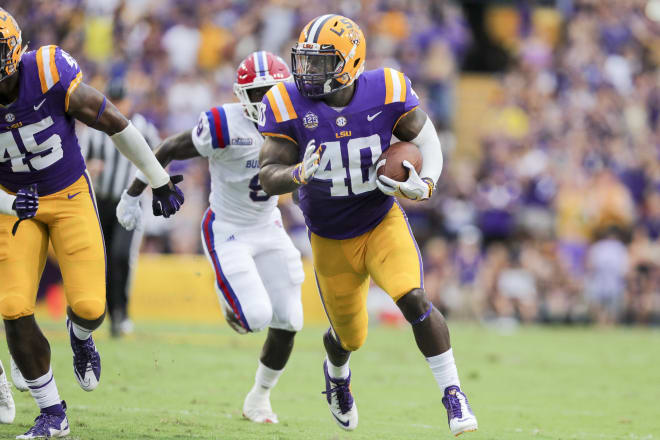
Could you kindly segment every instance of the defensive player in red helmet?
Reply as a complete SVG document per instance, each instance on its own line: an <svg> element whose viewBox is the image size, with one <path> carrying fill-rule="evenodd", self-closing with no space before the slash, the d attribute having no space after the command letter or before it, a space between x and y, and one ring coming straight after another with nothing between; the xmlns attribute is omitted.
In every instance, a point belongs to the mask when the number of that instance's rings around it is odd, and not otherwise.
<svg viewBox="0 0 660 440"><path fill-rule="evenodd" d="M18 23L8 12L0 8L0 311L3 318L9 350L40 410L33 427L17 438L63 437L69 433L66 406L60 398L50 365L50 346L33 318L37 289L50 241L57 258L62 274L67 303L67 327L73 354L74 375L83 389L91 392L99 383L101 371L100 357L91 335L104 319L106 304L106 276L105 251L97 213L94 194L74 129L76 119L110 136L118 150L144 172L153 188L154 214L168 217L176 212L183 202L183 195L154 156L141 134L101 93L83 82L83 75L75 59L57 46L43 46L34 51L26 51Z"/></svg>
<svg viewBox="0 0 660 440"><path fill-rule="evenodd" d="M202 113L196 127L168 138L154 152L163 166L174 160L182 160L200 156L208 158L212 184L209 207L202 220L202 240L206 254L216 274L215 287L227 321L239 333L257 332L268 327L268 333L260 358L254 386L244 399L243 415L254 422L278 423L277 415L271 410L270 391L278 380L292 351L295 333L302 328L303 320L300 288L304 277L299 253L282 227L281 216L277 206L277 196L268 196L260 187L258 157L264 140L257 128L258 117L263 111L261 99L272 86L293 79L288 67L281 58L262 50L251 54L239 64L234 91L240 102L221 105ZM129 230L140 222L139 196L147 185L137 178L124 193L117 209L118 221Z"/></svg>

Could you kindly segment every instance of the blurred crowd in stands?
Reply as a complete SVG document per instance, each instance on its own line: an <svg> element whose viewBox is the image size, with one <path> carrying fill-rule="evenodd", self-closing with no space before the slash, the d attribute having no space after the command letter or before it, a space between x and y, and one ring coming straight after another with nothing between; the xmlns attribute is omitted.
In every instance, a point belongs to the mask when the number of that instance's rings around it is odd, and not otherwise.
<svg viewBox="0 0 660 440"><path fill-rule="evenodd" d="M660 323L660 78L657 66L660 59L660 25L645 17L645 1L577 1L563 12L561 32L554 47L521 20L517 44L512 48L513 64L500 77L500 85L484 118L474 124L480 132L480 158L476 161L449 161L438 196L430 206L408 204L409 209L423 208L422 223L428 236L425 246L427 288L441 306L477 316L543 322Z"/></svg>
<svg viewBox="0 0 660 440"><path fill-rule="evenodd" d="M660 324L660 80L660 25L645 16L646 0L614 1L561 0L553 11L562 23L554 39L535 28L529 2L510 2L518 17L515 41L507 47L511 60L509 68L493 77L500 83L493 95L482 97L489 102L487 114L472 122L481 142L477 154L461 154L461 145L451 141L456 107L456 88L463 58L474 40L459 2L418 0L204 0L76 0L46 1L6 0L2 5L17 17L31 48L56 43L77 58L88 82L103 91L110 80L124 79L133 108L156 124L164 137L193 127L200 112L232 99L235 65L252 50L269 50L289 61L289 51L305 23L322 12L337 12L353 18L366 31L368 53L367 68L396 67L407 74L444 140L446 165L435 197L425 204L404 203L424 255L426 288L435 303L449 315L500 323L533 322L562 323L629 323ZM194 160L173 166L185 174L186 203L181 214L166 222L149 219L143 252L199 253L199 221L207 203L209 180L205 161ZM286 197L281 204L288 227L304 252L308 245L300 211Z"/></svg>

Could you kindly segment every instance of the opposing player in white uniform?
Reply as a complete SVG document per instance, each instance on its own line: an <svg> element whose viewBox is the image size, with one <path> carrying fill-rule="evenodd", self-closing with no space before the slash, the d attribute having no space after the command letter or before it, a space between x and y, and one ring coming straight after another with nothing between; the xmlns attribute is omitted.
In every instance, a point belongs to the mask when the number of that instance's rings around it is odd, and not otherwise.
<svg viewBox="0 0 660 440"><path fill-rule="evenodd" d="M201 114L197 127L166 139L154 152L163 166L173 160L181 160L199 156L208 158L212 182L210 205L202 219L202 240L206 254L216 273L215 286L228 323L239 333L256 332L268 327L268 334L261 355L254 386L245 398L243 415L253 421L263 423L278 423L277 415L271 409L270 390L277 382L292 351L295 333L303 326L301 287L304 276L300 255L283 228L276 198L263 192L258 179L259 168L258 157L263 141L256 125L263 96L273 85L293 78L283 59L261 50L250 55L239 65L234 91L241 102L221 105ZM129 230L139 224L141 213L138 197L147 185L139 174L123 196L117 208L118 221Z"/></svg>

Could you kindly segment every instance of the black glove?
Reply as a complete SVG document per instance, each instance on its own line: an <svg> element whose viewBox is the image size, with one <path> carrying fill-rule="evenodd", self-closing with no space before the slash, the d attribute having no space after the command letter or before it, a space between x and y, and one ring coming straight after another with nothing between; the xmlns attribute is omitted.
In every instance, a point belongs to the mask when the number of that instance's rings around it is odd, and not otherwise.
<svg viewBox="0 0 660 440"><path fill-rule="evenodd" d="M153 213L156 217L161 215L168 218L179 210L184 201L184 196L181 190L175 185L184 180L182 175L171 176L170 183L157 188L152 188L153 199L152 203ZM169 186L171 182L172 187Z"/></svg>
<svg viewBox="0 0 660 440"><path fill-rule="evenodd" d="M39 205L39 200L37 190L37 184L33 184L28 187L19 189L17 193L12 207L17 214L19 220L17 220L12 229L12 236L16 234L19 225L21 221L32 218L36 215Z"/></svg>

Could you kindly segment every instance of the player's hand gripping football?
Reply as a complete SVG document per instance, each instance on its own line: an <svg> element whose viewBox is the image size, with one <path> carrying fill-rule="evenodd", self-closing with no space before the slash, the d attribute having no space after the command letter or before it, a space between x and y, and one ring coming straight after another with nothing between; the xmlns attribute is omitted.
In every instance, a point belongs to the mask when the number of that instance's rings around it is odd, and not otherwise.
<svg viewBox="0 0 660 440"><path fill-rule="evenodd" d="M124 190L116 209L116 217L121 226L130 231L134 229L140 225L142 217L142 209L140 205L140 197L134 197L129 195L126 190Z"/></svg>
<svg viewBox="0 0 660 440"><path fill-rule="evenodd" d="M161 215L167 218L176 213L184 202L184 196L181 190L175 185L183 180L183 175L176 175L172 176L169 183L160 187L152 189L153 198L152 203L153 213L156 217Z"/></svg>
<svg viewBox="0 0 660 440"><path fill-rule="evenodd" d="M302 162L297 164L292 173L293 181L297 184L307 184L319 168L320 159L325 149L325 145L322 144L317 147L313 138L307 145Z"/></svg>
<svg viewBox="0 0 660 440"><path fill-rule="evenodd" d="M387 195L403 197L413 200L419 201L429 199L433 193L434 183L430 178L421 178L412 164L405 159L402 163L409 171L408 179L404 182L400 182L392 179L384 175L379 176L376 180L376 184L381 191Z"/></svg>
<svg viewBox="0 0 660 440"><path fill-rule="evenodd" d="M12 229L12 235L15 236L19 225L21 221L32 218L36 215L39 205L39 200L37 190L37 184L33 184L28 187L19 189L14 200L12 207L17 214L18 219L15 223Z"/></svg>

